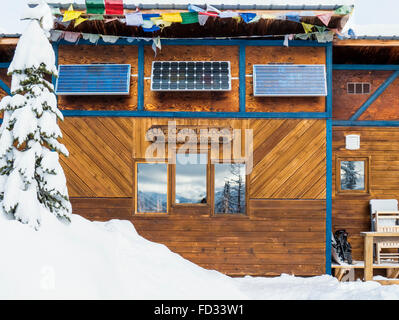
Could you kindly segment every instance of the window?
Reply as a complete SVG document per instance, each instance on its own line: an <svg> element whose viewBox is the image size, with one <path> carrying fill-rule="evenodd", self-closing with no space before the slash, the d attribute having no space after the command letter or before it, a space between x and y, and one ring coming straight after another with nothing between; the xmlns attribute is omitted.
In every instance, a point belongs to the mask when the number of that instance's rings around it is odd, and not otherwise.
<svg viewBox="0 0 399 320"><path fill-rule="evenodd" d="M203 153L199 154L176 154L175 185L175 204L190 204L207 203L207 154Z"/></svg>
<svg viewBox="0 0 399 320"><path fill-rule="evenodd" d="M339 193L368 193L369 188L369 184L368 180L369 176L369 158L360 158L354 157L352 158L337 158L337 189Z"/></svg>
<svg viewBox="0 0 399 320"><path fill-rule="evenodd" d="M347 85L347 93L350 94L369 94L370 92L370 83L362 83L348 82Z"/></svg>
<svg viewBox="0 0 399 320"><path fill-rule="evenodd" d="M245 199L246 189L245 168L245 164L241 163L216 163L214 166L214 210L215 214L234 214L245 213L245 205L246 207Z"/></svg>
<svg viewBox="0 0 399 320"><path fill-rule="evenodd" d="M167 207L168 173L167 163L136 163L136 175L137 179L136 190L136 213L167 213Z"/></svg>

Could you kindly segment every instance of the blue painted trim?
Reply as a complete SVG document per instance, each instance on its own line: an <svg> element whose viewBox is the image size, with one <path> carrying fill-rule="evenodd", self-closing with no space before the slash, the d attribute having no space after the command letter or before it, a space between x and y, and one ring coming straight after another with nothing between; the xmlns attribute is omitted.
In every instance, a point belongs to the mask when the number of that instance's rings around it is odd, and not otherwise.
<svg viewBox="0 0 399 320"><path fill-rule="evenodd" d="M137 100L137 110L139 111L143 111L144 109L144 57L145 59L144 50L144 46L141 42L138 46L138 78L137 93L138 91Z"/></svg>
<svg viewBox="0 0 399 320"><path fill-rule="evenodd" d="M239 48L239 112L245 113L246 109L246 46L244 45L240 45Z"/></svg>
<svg viewBox="0 0 399 320"><path fill-rule="evenodd" d="M327 86L326 107L326 112L328 113L329 117L332 117L332 89L333 81L332 76L333 56L333 48L331 43L330 45L326 47L326 66Z"/></svg>
<svg viewBox="0 0 399 320"><path fill-rule="evenodd" d="M64 116L69 117L144 117L187 118L266 118L283 118L306 119L324 119L328 117L327 113L307 112L288 113L260 112L247 112L243 113L237 112L166 112L158 111L154 112L150 111L133 111L95 110L63 110L62 112Z"/></svg>
<svg viewBox="0 0 399 320"><path fill-rule="evenodd" d="M399 74L399 70L397 71L396 71L379 87L377 89L367 100L351 117L350 120L357 120L367 109L385 90L398 76Z"/></svg>
<svg viewBox="0 0 399 320"><path fill-rule="evenodd" d="M264 40L242 39L162 39L162 45L204 45L208 46L215 45L224 45L228 46L239 45L244 44L248 46L283 46L284 40ZM142 42L145 45L152 45L152 42L138 39L135 39L131 41L121 38L114 44L105 42L101 39L95 44L91 43L89 40L79 39L78 44L97 45L137 45ZM290 42L290 46L299 47L325 47L331 45L330 43L319 43L316 41L294 40ZM76 45L76 43L69 42L62 39L57 43L64 45Z"/></svg>
<svg viewBox="0 0 399 320"><path fill-rule="evenodd" d="M399 127L399 121L386 120L366 121L360 121L340 120L334 120L333 122L333 126L354 126L375 127Z"/></svg>
<svg viewBox="0 0 399 320"><path fill-rule="evenodd" d="M325 251L326 259L326 274L331 275L331 254L332 246L331 248L332 220L332 120L327 118L326 125L326 253Z"/></svg>
<svg viewBox="0 0 399 320"><path fill-rule="evenodd" d="M341 64L334 64L333 66L333 70L377 70L386 71L395 70L399 70L399 65L374 65L372 64L368 65L364 65L358 64L360 65L355 65L347 64L349 65Z"/></svg>
<svg viewBox="0 0 399 320"><path fill-rule="evenodd" d="M9 62L5 62L7 63L0 63L0 68L8 68L9 67L11 63Z"/></svg>
<svg viewBox="0 0 399 320"><path fill-rule="evenodd" d="M0 88L4 90L7 94L7 95L11 95L11 91L9 87L0 79Z"/></svg>

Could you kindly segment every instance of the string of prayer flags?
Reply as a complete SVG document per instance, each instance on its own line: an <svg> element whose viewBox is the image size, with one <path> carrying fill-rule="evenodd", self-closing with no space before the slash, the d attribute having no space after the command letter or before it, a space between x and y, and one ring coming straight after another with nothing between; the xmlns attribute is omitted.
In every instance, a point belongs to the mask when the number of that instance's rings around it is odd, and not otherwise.
<svg viewBox="0 0 399 320"><path fill-rule="evenodd" d="M306 33L302 34L297 34L296 33L295 38L303 40L308 40L310 36L310 34Z"/></svg>
<svg viewBox="0 0 399 320"><path fill-rule="evenodd" d="M199 22L198 17L198 13L196 12L184 12L180 13L182 20L181 24L188 24L197 23Z"/></svg>
<svg viewBox="0 0 399 320"><path fill-rule="evenodd" d="M318 17L320 21L322 21L325 26L328 26L329 23L333 14L333 12L327 12L329 13L318 14L317 17Z"/></svg>
<svg viewBox="0 0 399 320"><path fill-rule="evenodd" d="M105 12L105 7L104 0L85 0L87 14L99 14L103 15Z"/></svg>
<svg viewBox="0 0 399 320"><path fill-rule="evenodd" d="M74 9L72 3L67 11L65 11L62 22L66 22L79 18L81 16L82 12L80 11L74 11Z"/></svg>
<svg viewBox="0 0 399 320"><path fill-rule="evenodd" d="M344 5L340 7L335 10L334 13L338 15L344 15L348 14L352 12L352 7L347 5Z"/></svg>
<svg viewBox="0 0 399 320"><path fill-rule="evenodd" d="M327 28L324 26L319 26L315 25L316 28L319 33L321 33L325 32Z"/></svg>
<svg viewBox="0 0 399 320"><path fill-rule="evenodd" d="M124 7L123 0L105 0L105 13L108 15L123 15L124 11Z"/></svg>
<svg viewBox="0 0 399 320"><path fill-rule="evenodd" d="M256 14L254 13L239 13L240 17L244 20L244 22L248 23L256 17Z"/></svg>
<svg viewBox="0 0 399 320"><path fill-rule="evenodd" d="M140 26L142 25L144 21L143 22L143 17L141 12L133 12L135 13L130 13L126 14L126 24L129 26Z"/></svg>
<svg viewBox="0 0 399 320"><path fill-rule="evenodd" d="M164 21L171 22L181 23L182 22L182 18L180 14L181 13L165 13L161 14L161 16Z"/></svg>
<svg viewBox="0 0 399 320"><path fill-rule="evenodd" d="M312 24L308 24L303 22L301 23L304 29L305 33L311 33L313 28L313 25Z"/></svg>

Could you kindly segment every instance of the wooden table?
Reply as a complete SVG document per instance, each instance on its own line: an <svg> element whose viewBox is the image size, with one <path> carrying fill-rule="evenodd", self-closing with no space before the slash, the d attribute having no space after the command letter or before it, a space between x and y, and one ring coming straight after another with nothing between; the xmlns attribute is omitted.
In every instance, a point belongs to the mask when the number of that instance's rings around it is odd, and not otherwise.
<svg viewBox="0 0 399 320"><path fill-rule="evenodd" d="M361 235L364 236L364 281L368 281L373 280L373 245L374 243L390 241L399 241L399 234L390 232L361 232Z"/></svg>

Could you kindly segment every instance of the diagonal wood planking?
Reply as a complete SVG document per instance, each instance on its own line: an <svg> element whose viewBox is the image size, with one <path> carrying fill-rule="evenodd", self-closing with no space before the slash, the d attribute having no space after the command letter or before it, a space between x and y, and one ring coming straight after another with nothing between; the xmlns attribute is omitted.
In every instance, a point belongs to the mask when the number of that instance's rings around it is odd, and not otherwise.
<svg viewBox="0 0 399 320"><path fill-rule="evenodd" d="M325 199L326 195L326 152L326 130L325 121L319 120L303 120L283 119L281 120L251 120L250 126L254 131L254 166L251 176L250 198L267 199Z"/></svg>
<svg viewBox="0 0 399 320"><path fill-rule="evenodd" d="M60 125L63 133L63 137L62 141L68 149L70 154L68 158L61 157L61 163L67 177L67 183L70 197L131 197L132 193L133 178L132 163L132 123L131 119L121 118L103 118L99 117L91 118L67 117Z"/></svg>

